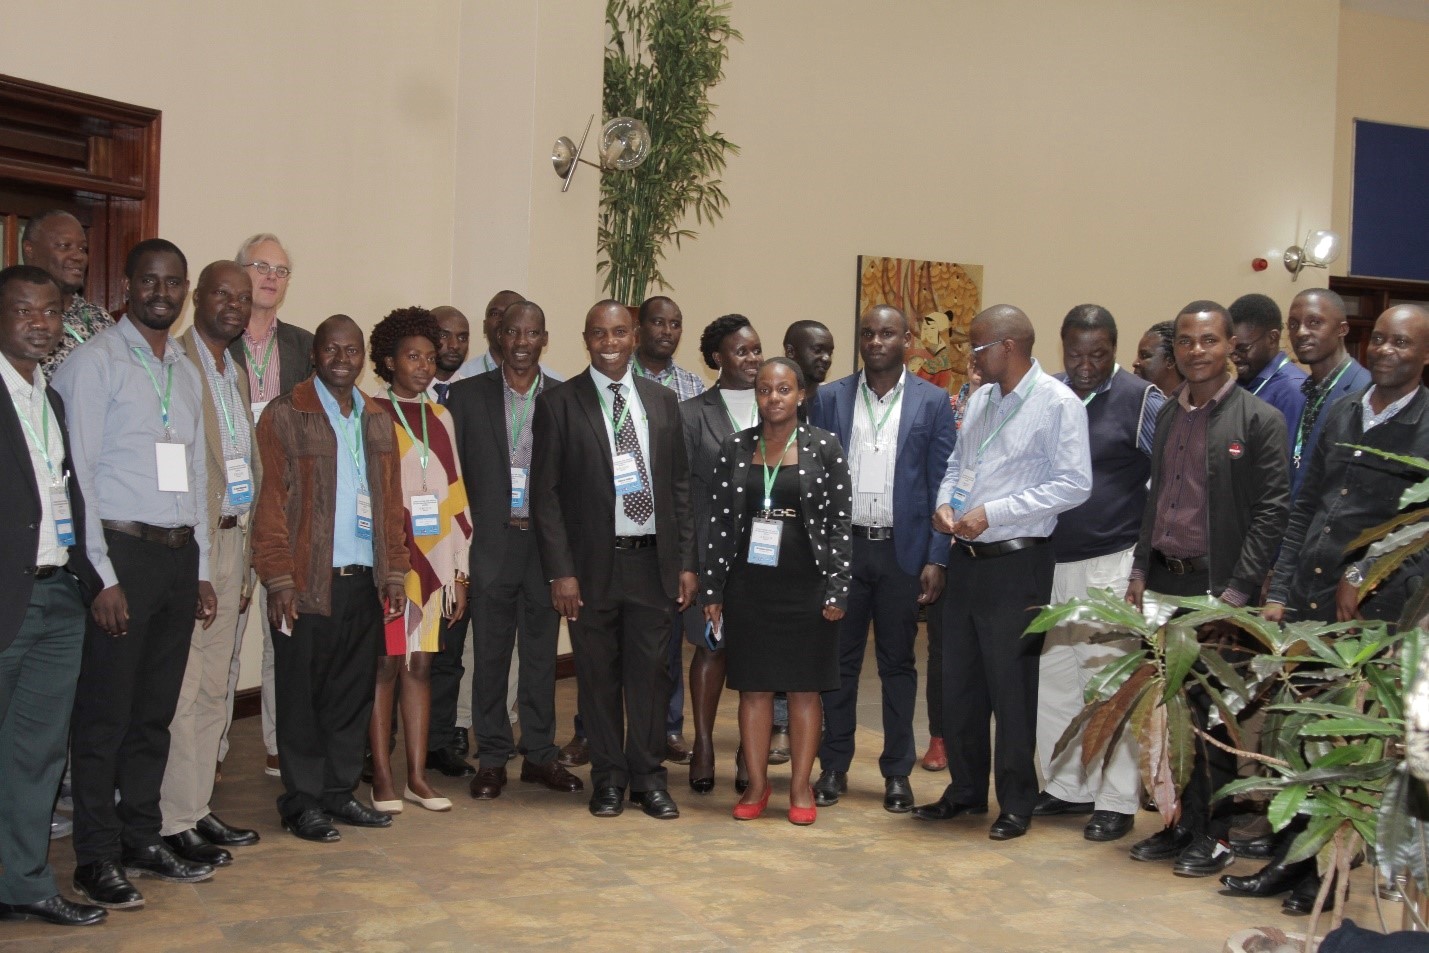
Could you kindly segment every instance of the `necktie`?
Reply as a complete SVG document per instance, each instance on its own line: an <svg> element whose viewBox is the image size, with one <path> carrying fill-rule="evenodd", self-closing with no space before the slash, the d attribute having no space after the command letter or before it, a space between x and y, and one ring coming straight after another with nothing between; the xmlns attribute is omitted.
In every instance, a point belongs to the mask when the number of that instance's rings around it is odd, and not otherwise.
<svg viewBox="0 0 1429 953"><path fill-rule="evenodd" d="M643 488L636 492L626 494L623 498L623 507L625 515L638 525L649 521L653 514L653 498L650 487L650 481L645 462L639 446L633 415L624 413L626 406L619 382L609 386L613 393L612 410L613 421L621 424L615 434L616 453L631 453L635 460Z"/></svg>
<svg viewBox="0 0 1429 953"><path fill-rule="evenodd" d="M434 381L433 386L436 392L437 398L437 402L441 405L446 406L450 384L446 382Z"/></svg>

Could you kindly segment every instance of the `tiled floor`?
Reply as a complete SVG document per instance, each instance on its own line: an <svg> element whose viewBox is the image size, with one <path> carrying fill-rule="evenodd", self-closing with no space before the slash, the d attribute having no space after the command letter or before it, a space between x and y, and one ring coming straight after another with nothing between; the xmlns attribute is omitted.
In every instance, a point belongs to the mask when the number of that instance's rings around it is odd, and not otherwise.
<svg viewBox="0 0 1429 953"><path fill-rule="evenodd" d="M1089 844L1080 835L1081 818L1041 821L1022 839L997 845L986 837L987 818L931 825L883 812L877 762L878 691L871 656L864 670L860 749L846 797L809 828L795 828L784 819L787 769L773 769L777 785L769 814L757 822L731 820L735 695L727 693L717 736L721 775L716 792L700 798L689 791L683 767L670 772L682 818L658 823L630 807L620 819L598 820L586 813L584 795L562 796L515 780L496 802L475 802L466 795L465 782L433 779L456 803L450 814L432 814L410 805L388 831L342 828L343 842L319 847L281 832L273 805L279 781L264 776L258 719L241 721L213 805L227 821L260 829L263 839L208 883L185 886L138 880L149 904L137 912L116 912L98 929L64 930L37 923L0 924L0 953L214 951L449 951L535 948L621 951L731 949L1081 951L1219 951L1226 936L1243 926L1267 924L1303 930L1306 920L1282 916L1276 901L1220 897L1215 881L1177 879L1166 865L1135 864L1124 855L1131 841L1156 829L1153 814L1140 814L1135 835L1116 845ZM1362 870L1356 880L1349 913L1363 926L1378 924ZM913 780L920 802L938 796L946 777L917 770ZM557 689L563 742L575 703L573 679ZM73 862L69 841L59 841L53 859L66 893ZM1259 862L1241 860L1233 871L1250 873ZM1399 906L1384 904L1391 925L1399 920Z"/></svg>

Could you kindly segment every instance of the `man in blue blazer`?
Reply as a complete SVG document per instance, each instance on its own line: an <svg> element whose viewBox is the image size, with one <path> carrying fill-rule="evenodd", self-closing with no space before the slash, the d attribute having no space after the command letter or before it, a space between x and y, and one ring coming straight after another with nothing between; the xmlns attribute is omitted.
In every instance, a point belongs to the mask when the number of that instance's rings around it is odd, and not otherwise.
<svg viewBox="0 0 1429 953"><path fill-rule="evenodd" d="M1293 504L1303 482L1326 419L1325 411L1341 397L1363 391L1372 383L1369 372L1347 353L1344 342L1348 329L1344 300L1336 293L1328 289L1317 288L1303 290L1293 300L1288 313L1287 328L1297 359L1309 369L1309 377L1301 384L1306 399L1298 421L1289 421L1291 500Z"/></svg>
<svg viewBox="0 0 1429 953"><path fill-rule="evenodd" d="M895 307L873 306L860 318L858 343L864 371L820 387L810 418L811 423L836 434L846 449L853 483L853 578L847 614L840 624L840 688L824 694L826 727L820 751L821 773L813 788L820 807L836 803L847 788L847 774L854 752L858 684L871 620L874 628L875 649L882 690L883 749L879 765L885 780L884 809L898 814L912 810L913 796L908 777L916 757L913 728L917 683L914 649L919 606L934 603L943 588L950 539L930 528L939 485L957 437L948 393L904 370L904 355L913 340L906 316Z"/></svg>

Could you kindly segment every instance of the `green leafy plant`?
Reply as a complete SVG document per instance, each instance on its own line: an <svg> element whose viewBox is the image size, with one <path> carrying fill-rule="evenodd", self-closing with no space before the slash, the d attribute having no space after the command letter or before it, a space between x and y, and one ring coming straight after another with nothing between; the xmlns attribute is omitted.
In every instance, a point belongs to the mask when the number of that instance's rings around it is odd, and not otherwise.
<svg viewBox="0 0 1429 953"><path fill-rule="evenodd" d="M659 269L668 246L696 236L687 224L690 213L701 224L717 221L729 203L719 178L728 157L739 148L710 127L714 108L707 91L722 79L729 41L743 38L730 24L728 4L711 0L608 0L606 14L608 33L604 65L603 109L608 117L627 115L643 120L650 129L650 154L645 162L631 171L602 175L597 245L606 289L613 298L627 304L640 304L650 283L669 287Z"/></svg>

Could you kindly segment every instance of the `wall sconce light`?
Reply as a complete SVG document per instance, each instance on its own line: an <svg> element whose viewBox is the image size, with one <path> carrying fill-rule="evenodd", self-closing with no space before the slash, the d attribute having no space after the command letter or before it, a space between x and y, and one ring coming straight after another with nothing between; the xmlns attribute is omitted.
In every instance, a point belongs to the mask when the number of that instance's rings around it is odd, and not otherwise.
<svg viewBox="0 0 1429 953"><path fill-rule="evenodd" d="M643 121L629 117L616 117L605 123L601 132L599 147L599 164L581 157L594 118L592 114L578 146L569 137L561 136L553 143L551 159L556 174L563 179L562 193L567 191L579 162L599 169L625 171L637 167L648 157L650 146L649 129Z"/></svg>
<svg viewBox="0 0 1429 953"><path fill-rule="evenodd" d="M1340 237L1332 231L1320 229L1310 232L1303 245L1286 248L1283 259L1284 265L1292 275L1292 281L1298 280L1299 273L1306 267L1324 268L1337 259L1340 252Z"/></svg>

